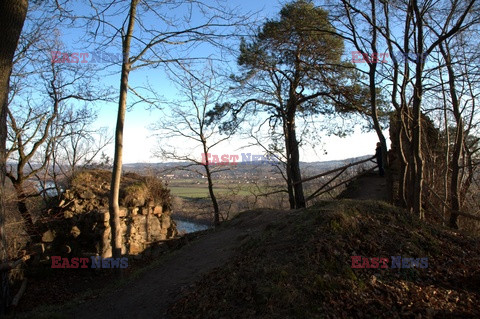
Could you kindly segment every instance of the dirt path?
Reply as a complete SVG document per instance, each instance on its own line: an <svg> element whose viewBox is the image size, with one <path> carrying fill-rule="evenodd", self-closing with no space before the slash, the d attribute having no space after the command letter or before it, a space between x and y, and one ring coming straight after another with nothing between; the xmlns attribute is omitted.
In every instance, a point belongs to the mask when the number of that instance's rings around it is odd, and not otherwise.
<svg viewBox="0 0 480 319"><path fill-rule="evenodd" d="M184 287L191 285L203 275L222 265L234 255L236 247L250 234L254 234L267 225L271 221L275 220L275 215L272 210L245 212L240 220L233 220L228 228L222 227L193 241L170 255L157 267L148 271L129 285L123 286L112 294L99 297L98 299L87 301L77 307L63 314L71 318L165 318L165 313L169 306L179 295Z"/></svg>
<svg viewBox="0 0 480 319"><path fill-rule="evenodd" d="M204 274L208 273L221 266L234 256L235 250L247 236L259 234L261 230L277 219L279 213L284 214L284 212L263 209L243 213L239 218L229 222L227 227L221 227L215 231L199 237L169 256L165 256L163 262L156 267L147 271L137 279L126 285L109 295L104 295L94 300L89 300L63 314L70 318L166 318L166 312L168 308L181 294L182 288L190 286ZM367 174L352 183L342 195L343 198L386 200L386 179L375 174Z"/></svg>
<svg viewBox="0 0 480 319"><path fill-rule="evenodd" d="M356 180L351 183L343 193L339 196L340 198L359 199L363 200L367 199L388 201L386 177L381 177L377 172L366 174L360 177Z"/></svg>

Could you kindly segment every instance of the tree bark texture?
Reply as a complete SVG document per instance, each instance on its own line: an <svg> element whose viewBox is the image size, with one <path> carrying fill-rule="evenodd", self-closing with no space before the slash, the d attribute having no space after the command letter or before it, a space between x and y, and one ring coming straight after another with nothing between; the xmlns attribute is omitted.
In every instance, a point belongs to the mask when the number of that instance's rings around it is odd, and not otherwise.
<svg viewBox="0 0 480 319"><path fill-rule="evenodd" d="M9 88L9 81L13 65L13 59L26 16L28 8L28 0L2 0L0 3L0 108L1 106L0 115L0 247L0 261L4 262L8 259L7 252L4 222L5 224L5 197L6 153L7 125L6 123ZM1 275L0 308L0 314L4 314L9 304L9 295L8 272L4 271Z"/></svg>

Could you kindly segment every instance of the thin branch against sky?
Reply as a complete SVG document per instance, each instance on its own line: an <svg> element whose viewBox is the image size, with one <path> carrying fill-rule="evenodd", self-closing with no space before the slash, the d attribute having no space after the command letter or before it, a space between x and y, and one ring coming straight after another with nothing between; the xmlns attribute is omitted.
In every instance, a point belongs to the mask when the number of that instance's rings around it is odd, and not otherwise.
<svg viewBox="0 0 480 319"><path fill-rule="evenodd" d="M174 65L170 64L164 64L168 68L146 69L138 70L132 73L130 82L131 90L129 97L129 112L127 116L125 131L125 162L129 163L138 161L145 162L156 160L151 158L148 150L153 141L147 127L160 114L154 110L158 107L168 110L167 101L178 97L178 92L169 79L167 74ZM90 26L90 31L86 34L72 28L57 30L67 41L64 50L69 52L86 53L96 53L97 57L103 53L109 53L105 56L105 60L92 65L98 69L102 78L101 82L92 84L116 87L120 61L115 60L121 59L119 43L113 35L111 42L100 42L100 34L107 33L106 26L93 23ZM239 40L238 36L231 36L226 32L224 43L220 48L207 44L192 46L187 43L185 52L172 51L178 56L164 50L152 50L144 52L151 58L157 58L158 62L167 60L174 61L178 65L183 65L182 59L201 65L206 57L224 62L223 68L232 71L236 70L236 54L238 50ZM230 7L235 7L241 12L257 13L256 20L260 23L268 17L272 17L277 14L282 5L282 1L240 1L234 0L227 3ZM114 127L114 113L116 108L114 103L103 103L99 109L98 127L109 126ZM350 153L344 152L348 149L336 148L337 142L329 145L329 158L342 158L358 154L369 145L375 143L367 136L363 144L356 152ZM107 7L97 11L97 15L111 19L112 26L123 22L116 20L122 12L120 3L117 8ZM146 32L158 27L148 19L138 19L139 26ZM302 158L307 161L312 161L328 159L319 157L317 152L305 150ZM234 138L230 152L235 152L245 144ZM96 35L97 43L88 47L83 45L92 35ZM197 18L192 10L188 12L178 12L184 15L186 20ZM256 23L251 23L245 33L251 33L256 30ZM73 14L77 10L81 8L79 4L75 4L68 12ZM165 24L163 31L171 27L167 18L163 17ZM143 60L139 58L138 65L142 65ZM148 2L144 7L151 6L152 2ZM152 94L151 88L155 89L155 94Z"/></svg>

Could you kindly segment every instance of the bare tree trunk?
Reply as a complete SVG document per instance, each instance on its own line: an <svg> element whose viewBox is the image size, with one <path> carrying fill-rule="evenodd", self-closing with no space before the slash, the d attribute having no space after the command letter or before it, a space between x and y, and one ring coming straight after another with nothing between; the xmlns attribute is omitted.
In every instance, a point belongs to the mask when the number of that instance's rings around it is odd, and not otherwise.
<svg viewBox="0 0 480 319"><path fill-rule="evenodd" d="M467 193L470 188L472 184L473 180L476 170L474 170L474 164L472 158L472 154L469 150L468 147L465 147L464 154L466 165L465 165L467 169L467 175L463 184L460 191L460 206L463 206L464 202L465 202ZM465 139L466 135L465 133L464 135L464 139Z"/></svg>
<svg viewBox="0 0 480 319"><path fill-rule="evenodd" d="M464 128L455 85L455 74L451 62L451 55L447 44L446 49L440 44L440 50L445 60L448 74L448 81L451 100L454 115L456 123L455 143L453 147L453 151L450 166L451 170L450 191L451 208L449 222L449 227L457 229L458 227L458 213L461 207L460 202L459 177L460 173L460 167L459 162L462 155L462 151L464 138Z"/></svg>
<svg viewBox="0 0 480 319"><path fill-rule="evenodd" d="M123 58L121 76L119 104L115 137L115 150L111 185L109 209L110 215L111 237L112 254L113 258L121 258L122 240L119 213L119 199L120 183L122 171L123 143L123 133L126 110L129 74L131 67L129 59L131 42L135 22L136 10L139 0L132 0L130 5L129 22L126 35L123 39L122 48Z"/></svg>
<svg viewBox="0 0 480 319"><path fill-rule="evenodd" d="M450 191L451 209L449 221L449 227L457 229L458 227L458 212L460 209L460 203L459 180L460 170L459 161L462 153L463 133L463 122L460 116L457 119L457 126L455 142L451 162L451 170ZM454 98L452 96L452 104L456 104L453 101ZM458 110L458 103L457 105L457 112ZM456 113L454 117L457 117Z"/></svg>
<svg viewBox="0 0 480 319"><path fill-rule="evenodd" d="M399 134L399 148L398 152L400 161L400 178L401 176L399 192L400 194L399 201L401 206L406 208L408 205L408 186L410 181L409 176L409 172L411 169L409 162L407 158L406 149L405 150L406 145L410 145L410 141L409 141L405 132L406 131L404 114L405 113L401 112L401 126Z"/></svg>
<svg viewBox="0 0 480 319"><path fill-rule="evenodd" d="M4 201L5 197L4 191L6 171L6 150L7 128L6 122L9 87L9 81L13 65L13 58L23 26L28 8L28 0L2 0L0 3L0 96L0 197L0 263L8 260L4 225L5 219L5 205ZM9 304L9 295L8 272L4 271L1 275L0 306L0 314L4 314Z"/></svg>
<svg viewBox="0 0 480 319"><path fill-rule="evenodd" d="M215 195L213 189L213 182L211 174L209 167L205 164L205 168L207 176L209 194L212 201L212 203L214 210L214 225L217 226L220 224L220 215L219 206Z"/></svg>
<svg viewBox="0 0 480 319"><path fill-rule="evenodd" d="M414 90L413 103L413 127L412 146L413 156L415 163L414 183L413 194L413 211L420 219L424 219L424 213L422 209L423 181L423 169L424 164L421 147L422 137L421 107L423 91L422 80L423 68L424 60L416 60L416 69ZM423 15L421 14L416 0L412 0L413 8L416 17L417 35L416 43L417 45L417 55L423 57L424 50L423 25Z"/></svg>
<svg viewBox="0 0 480 319"><path fill-rule="evenodd" d="M444 120L445 142L445 150L444 159L446 168L443 177L443 187L444 197L443 199L444 203L448 203L448 181L449 173L448 164L450 161L450 136L448 123L447 102L447 98L445 92L443 77L441 73L441 69L439 69L440 75L439 73L441 83L443 100L443 112ZM442 225L444 225L446 220L447 209L447 205L442 205Z"/></svg>
<svg viewBox="0 0 480 319"><path fill-rule="evenodd" d="M472 143L468 141L469 137L469 133L472 127L476 108L476 100L473 98L471 107L472 113L470 116L470 120L464 120L467 124L464 133L463 138L465 164L467 171L467 175L463 184L461 188L460 195L460 203L462 207L465 202L466 197L469 190L471 186L474 181L474 177L476 172L474 160L475 148L475 144L479 141L477 138L477 142ZM466 79L468 83L468 91L471 96L475 96L472 82L467 75Z"/></svg>
<svg viewBox="0 0 480 319"><path fill-rule="evenodd" d="M407 158L405 154L406 153L405 144L408 144L408 137L405 132L406 129L405 124L405 117L403 108L399 108L396 110L395 125L396 128L390 138L393 140L397 147L396 150L396 155L398 163L398 190L396 198L396 205L407 208L407 191L408 175L409 168Z"/></svg>
<svg viewBox="0 0 480 319"><path fill-rule="evenodd" d="M412 143L414 166L415 170L412 171L411 178L413 178L413 186L412 203L413 213L421 219L425 218L424 217L424 213L422 209L423 181L423 168L424 164L421 147L421 142L422 130L421 132L420 102L418 102L417 106L414 106L414 114L415 124L413 132L413 143Z"/></svg>
<svg viewBox="0 0 480 319"><path fill-rule="evenodd" d="M408 162L405 153L405 143L409 142L407 131L408 128L405 121L408 117L406 110L407 110L405 94L409 76L409 67L405 64L402 83L399 85L400 65L396 59L392 59L393 65L393 72L391 102L396 110L396 116L395 121L396 129L390 138L397 146L396 153L398 164L398 191L396 200L398 206L407 207L407 186ZM394 55L394 42L390 26L390 8L387 2L382 3L385 22L386 39L389 53L392 58ZM406 13L404 28L404 34L408 34L411 20L411 10L409 9ZM404 49L408 49L408 38L404 37ZM400 99L400 104L397 99L398 95ZM393 175L391 185L393 186ZM392 188L392 196L393 194L393 187Z"/></svg>
<svg viewBox="0 0 480 319"><path fill-rule="evenodd" d="M203 165L206 172L207 177L209 194L211 199L214 211L214 225L217 226L220 224L220 212L219 207L213 188L213 181L212 176L209 165L208 157L206 155L205 161L205 165ZM208 149L206 144L206 140L202 138L202 142L203 146L204 154L208 154ZM203 138L203 130L201 133Z"/></svg>
<svg viewBox="0 0 480 319"><path fill-rule="evenodd" d="M387 145L386 140L379 122L378 115L377 98L376 77L376 73L377 63L373 62L374 63L369 63L369 86L370 98L371 116L373 123L375 131L379 139L381 146L382 154L382 158L383 168L385 169L387 182L387 192L391 202L393 198L392 187L392 176L388 161L387 152ZM375 0L371 0L371 11L372 31L372 35L371 48L374 55L378 56L377 43L376 13Z"/></svg>

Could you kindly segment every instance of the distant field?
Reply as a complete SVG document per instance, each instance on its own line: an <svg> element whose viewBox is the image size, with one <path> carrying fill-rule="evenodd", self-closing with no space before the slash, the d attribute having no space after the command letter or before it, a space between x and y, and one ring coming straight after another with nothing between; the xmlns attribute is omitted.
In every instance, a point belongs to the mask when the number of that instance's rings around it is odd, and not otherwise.
<svg viewBox="0 0 480 319"><path fill-rule="evenodd" d="M176 196L182 197L193 198L201 198L208 197L208 189L204 188L193 187L171 186L168 188L170 189L172 194Z"/></svg>
<svg viewBox="0 0 480 319"><path fill-rule="evenodd" d="M172 194L179 197L190 198L204 198L209 196L208 189L206 185L186 185L184 186L168 186ZM241 189L237 195L250 195L249 189L249 185L242 185ZM226 193L229 193L233 190L226 188L214 188L214 192L218 195Z"/></svg>

